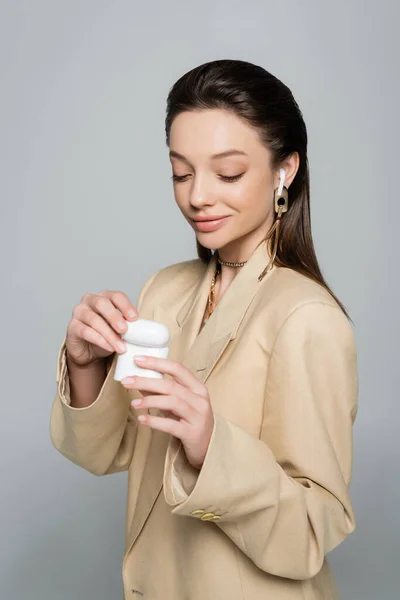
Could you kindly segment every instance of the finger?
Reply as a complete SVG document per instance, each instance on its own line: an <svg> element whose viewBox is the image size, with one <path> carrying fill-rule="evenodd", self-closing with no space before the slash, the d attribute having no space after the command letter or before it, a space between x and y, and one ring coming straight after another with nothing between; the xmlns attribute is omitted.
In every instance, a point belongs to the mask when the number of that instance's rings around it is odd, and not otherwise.
<svg viewBox="0 0 400 600"><path fill-rule="evenodd" d="M140 421L140 422L152 428L160 430L170 434L180 439L184 434L184 425L179 421L162 417L155 416L151 415L141 415L137 417Z"/></svg>
<svg viewBox="0 0 400 600"><path fill-rule="evenodd" d="M93 329L95 333L99 334L116 352L121 353L126 352L126 343L121 338L100 315L93 311L88 305L80 304L73 309L73 319L75 319L84 325Z"/></svg>
<svg viewBox="0 0 400 600"><path fill-rule="evenodd" d="M194 408L201 400L187 388L178 383L173 380L165 379L156 379L147 377L135 376L130 376L123 379L121 382L125 387L139 390L143 394L147 397L149 394L145 393L156 394L166 396L175 396L182 399Z"/></svg>
<svg viewBox="0 0 400 600"><path fill-rule="evenodd" d="M101 334L96 331L90 327L79 321L76 326L76 332L80 338L90 343L100 347L108 351L114 351L114 349Z"/></svg>
<svg viewBox="0 0 400 600"><path fill-rule="evenodd" d="M100 295L91 294L83 305L87 305L91 310L93 312L100 315L112 329L120 335L126 331L128 326L126 321L117 309L110 298Z"/></svg>
<svg viewBox="0 0 400 600"><path fill-rule="evenodd" d="M132 304L127 295L120 291L116 291L104 290L98 294L110 299L114 306L118 308L122 315L126 319L131 320L135 320L138 316L138 311L136 307Z"/></svg>
<svg viewBox="0 0 400 600"><path fill-rule="evenodd" d="M174 396L156 396L152 395L141 399L136 399L131 402L132 406L137 409L157 408L159 409L171 412L178 417L183 419L189 423L193 423L195 421L197 414L193 407L182 399Z"/></svg>
<svg viewBox="0 0 400 600"><path fill-rule="evenodd" d="M194 394L205 396L207 396L207 391L203 383L199 381L195 375L186 367L180 362L165 358L146 356L144 361L138 360L134 357L135 362L138 366L155 370L172 376L177 383L189 389ZM170 393L175 393L173 387Z"/></svg>

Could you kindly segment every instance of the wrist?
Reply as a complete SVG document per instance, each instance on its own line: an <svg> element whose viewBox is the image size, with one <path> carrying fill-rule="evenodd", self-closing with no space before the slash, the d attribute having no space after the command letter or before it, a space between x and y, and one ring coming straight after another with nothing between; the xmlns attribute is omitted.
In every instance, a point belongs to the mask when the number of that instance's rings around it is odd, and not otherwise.
<svg viewBox="0 0 400 600"><path fill-rule="evenodd" d="M76 363L70 356L66 349L66 361L69 372L70 371L84 372L89 371L95 371L103 369L106 366L108 357L104 358L95 359L89 363L83 364Z"/></svg>

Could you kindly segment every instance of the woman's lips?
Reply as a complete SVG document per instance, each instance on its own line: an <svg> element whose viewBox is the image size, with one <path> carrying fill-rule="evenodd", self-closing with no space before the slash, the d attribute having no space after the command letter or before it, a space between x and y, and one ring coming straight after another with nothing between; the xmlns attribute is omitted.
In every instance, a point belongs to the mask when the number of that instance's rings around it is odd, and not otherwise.
<svg viewBox="0 0 400 600"><path fill-rule="evenodd" d="M229 216L215 220L203 221L192 221L196 230L203 232L207 232L214 231L218 229L224 225L230 217Z"/></svg>

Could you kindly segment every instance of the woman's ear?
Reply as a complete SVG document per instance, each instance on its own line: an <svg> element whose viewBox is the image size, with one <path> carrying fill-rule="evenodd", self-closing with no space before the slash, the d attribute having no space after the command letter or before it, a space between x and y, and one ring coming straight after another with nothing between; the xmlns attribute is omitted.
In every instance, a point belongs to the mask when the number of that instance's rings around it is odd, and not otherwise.
<svg viewBox="0 0 400 600"><path fill-rule="evenodd" d="M284 184L287 189L294 179L299 167L300 160L298 152L294 152L288 157L280 164L276 174L275 188L279 187L280 179L279 169L282 168L285 170L285 180Z"/></svg>

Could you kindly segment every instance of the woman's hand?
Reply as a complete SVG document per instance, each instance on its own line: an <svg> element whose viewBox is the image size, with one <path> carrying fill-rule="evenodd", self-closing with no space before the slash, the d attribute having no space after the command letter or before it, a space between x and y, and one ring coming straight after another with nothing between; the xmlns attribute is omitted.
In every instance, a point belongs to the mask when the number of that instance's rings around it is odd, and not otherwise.
<svg viewBox="0 0 400 600"><path fill-rule="evenodd" d="M134 359L138 366L155 370L165 374L171 375L174 379L156 379L138 376L125 378L121 382L126 388L140 390L140 392L147 392L144 398L135 400L131 403L134 408L157 408L170 413L165 417L149 415L141 415L137 418L143 423L151 427L171 434L181 440L189 463L197 469L201 469L209 444L214 425L214 419L207 388L193 375L191 371L178 362L169 359L146 356L142 362L136 355Z"/></svg>
<svg viewBox="0 0 400 600"><path fill-rule="evenodd" d="M127 321L135 321L138 317L138 311L123 292L106 290L96 294L88 293L83 296L80 303L73 308L71 320L67 328L66 345L68 360L82 368L96 361L101 361L115 352L121 354L126 352L126 344L120 336L127 331Z"/></svg>

